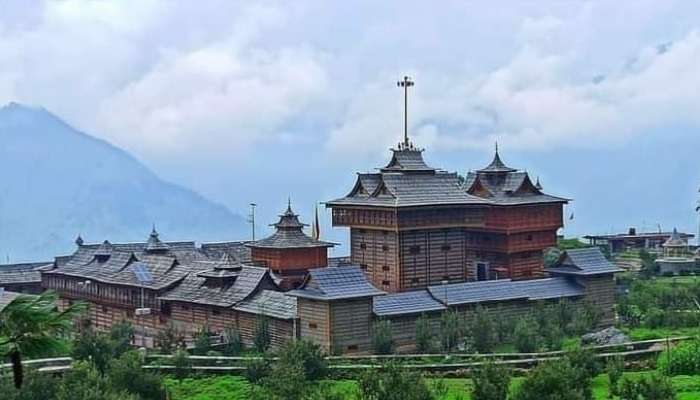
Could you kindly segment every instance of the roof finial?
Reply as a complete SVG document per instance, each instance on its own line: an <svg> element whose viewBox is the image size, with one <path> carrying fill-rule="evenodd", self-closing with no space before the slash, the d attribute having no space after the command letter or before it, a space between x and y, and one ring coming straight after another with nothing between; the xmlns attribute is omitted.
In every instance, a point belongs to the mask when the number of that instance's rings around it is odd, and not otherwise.
<svg viewBox="0 0 700 400"><path fill-rule="evenodd" d="M79 247L83 245L84 244L84 240L82 238L80 232L75 240L75 244Z"/></svg>
<svg viewBox="0 0 700 400"><path fill-rule="evenodd" d="M407 108L408 88L415 85L409 76L404 76L403 80L397 82L397 87L404 87L404 138L403 145L406 150L410 147L410 143L408 138L407 129Z"/></svg>
<svg viewBox="0 0 700 400"><path fill-rule="evenodd" d="M288 206L287 211L291 211L291 195L288 195Z"/></svg>
<svg viewBox="0 0 700 400"><path fill-rule="evenodd" d="M152 222L152 230L151 235L157 235L156 225L155 222Z"/></svg>
<svg viewBox="0 0 700 400"><path fill-rule="evenodd" d="M498 146L498 142L496 139L495 144L495 152L497 155L499 151Z"/></svg>

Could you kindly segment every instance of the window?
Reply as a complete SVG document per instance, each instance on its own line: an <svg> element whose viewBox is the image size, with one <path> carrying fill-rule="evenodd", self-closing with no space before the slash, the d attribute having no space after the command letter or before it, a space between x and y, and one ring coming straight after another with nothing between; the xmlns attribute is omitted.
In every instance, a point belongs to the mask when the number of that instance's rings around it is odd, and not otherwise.
<svg viewBox="0 0 700 400"><path fill-rule="evenodd" d="M360 266L362 270L366 270L368 269L368 265L366 264L360 264Z"/></svg>
<svg viewBox="0 0 700 400"><path fill-rule="evenodd" d="M316 323L310 323L308 324L309 328L310 329L317 329L318 327Z"/></svg>
<svg viewBox="0 0 700 400"><path fill-rule="evenodd" d="M102 312L103 313L105 314L109 312L108 308L106 306L102 306L101 308Z"/></svg>
<svg viewBox="0 0 700 400"><path fill-rule="evenodd" d="M451 250L451 246L449 244L445 244L441 246L441 250L444 252L447 252Z"/></svg>
<svg viewBox="0 0 700 400"><path fill-rule="evenodd" d="M366 250L367 245L366 247L366 243L361 243L360 246L360 248L364 250L365 248Z"/></svg>
<svg viewBox="0 0 700 400"><path fill-rule="evenodd" d="M212 315L219 315L221 314L220 310L214 309L212 311Z"/></svg>
<svg viewBox="0 0 700 400"><path fill-rule="evenodd" d="M387 265L383 265L382 268L383 271L389 271L390 269L391 268Z"/></svg>
<svg viewBox="0 0 700 400"><path fill-rule="evenodd" d="M347 348L347 350L351 351L355 351L358 350L358 345L348 345Z"/></svg>
<svg viewBox="0 0 700 400"><path fill-rule="evenodd" d="M382 246L382 251L389 251L389 246L385 245Z"/></svg>
<svg viewBox="0 0 700 400"><path fill-rule="evenodd" d="M415 255L415 254L419 254L421 250L421 247L418 245L411 245L409 249L409 253Z"/></svg>
<svg viewBox="0 0 700 400"><path fill-rule="evenodd" d="M133 318L133 314L134 315L132 310L127 310L126 312L126 316L129 318Z"/></svg>
<svg viewBox="0 0 700 400"><path fill-rule="evenodd" d="M182 310L186 311L190 309L188 305L183 305L181 306Z"/></svg>
<svg viewBox="0 0 700 400"><path fill-rule="evenodd" d="M411 281L411 283L415 284L419 283L419 278L412 278Z"/></svg>
<svg viewBox="0 0 700 400"><path fill-rule="evenodd" d="M386 280L383 280L382 283L383 286L388 286L390 285L390 281Z"/></svg>
<svg viewBox="0 0 700 400"><path fill-rule="evenodd" d="M529 234L531 235L527 235L527 241L532 241L533 239L533 235Z"/></svg>
<svg viewBox="0 0 700 400"><path fill-rule="evenodd" d="M483 281L488 279L489 271L489 264L486 262L478 262L476 263L477 271L477 280L479 281Z"/></svg>

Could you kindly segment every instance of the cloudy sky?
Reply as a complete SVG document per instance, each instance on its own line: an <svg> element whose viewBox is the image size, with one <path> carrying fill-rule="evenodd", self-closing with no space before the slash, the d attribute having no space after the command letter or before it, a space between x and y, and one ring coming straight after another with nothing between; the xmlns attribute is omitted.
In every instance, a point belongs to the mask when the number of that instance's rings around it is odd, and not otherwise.
<svg viewBox="0 0 700 400"><path fill-rule="evenodd" d="M692 207L700 181L700 163L697 149L700 121L700 3L692 1L538 1L344 2L310 1L279 2L191 1L86 1L27 2L23 0L0 0L0 104L13 101L45 107L81 130L125 148L166 179L188 186L244 215L248 202L259 202L263 219L269 220L283 206L289 194L307 216L314 202L341 196L351 187L355 171L369 170L387 161L388 148L401 138L403 101L395 80L407 74L417 81L410 98L410 131L432 164L462 173L489 162L494 141L499 142L506 160L541 177L549 190L576 200L569 210L578 213L569 233L601 232L633 225L678 225L687 230L697 229Z"/></svg>

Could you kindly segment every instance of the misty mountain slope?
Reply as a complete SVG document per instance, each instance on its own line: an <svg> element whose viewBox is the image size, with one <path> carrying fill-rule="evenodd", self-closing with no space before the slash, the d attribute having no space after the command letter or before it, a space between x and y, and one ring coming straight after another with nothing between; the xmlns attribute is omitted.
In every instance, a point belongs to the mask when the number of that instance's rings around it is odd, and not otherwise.
<svg viewBox="0 0 700 400"><path fill-rule="evenodd" d="M164 240L231 240L243 238L246 224L241 217L230 212L226 207L212 202L194 192L159 179L156 175L126 152L100 140L77 131L47 111L12 103L0 109L0 263L4 262L8 253L12 261L41 259L69 251L78 232L88 241L96 241L108 238L113 241L132 241L146 239L152 223L156 224Z"/></svg>

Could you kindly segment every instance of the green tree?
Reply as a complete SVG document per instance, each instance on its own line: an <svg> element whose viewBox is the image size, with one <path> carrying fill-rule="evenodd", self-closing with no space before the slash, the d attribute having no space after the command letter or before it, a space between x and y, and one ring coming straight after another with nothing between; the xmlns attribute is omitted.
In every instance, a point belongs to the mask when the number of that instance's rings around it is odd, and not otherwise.
<svg viewBox="0 0 700 400"><path fill-rule="evenodd" d="M506 400L508 395L509 387L511 378L511 374L509 370L503 367L490 362L475 371L473 377L472 400Z"/></svg>
<svg viewBox="0 0 700 400"><path fill-rule="evenodd" d="M118 358L110 362L108 374L110 387L117 392L127 392L133 394L138 395L141 400L164 400L166 397L166 391L161 377L153 373L143 370L143 364L140 356L136 351L131 351L123 354Z"/></svg>
<svg viewBox="0 0 700 400"><path fill-rule="evenodd" d="M676 395L675 391L669 379L659 374L654 374L648 379L644 377L637 381L629 378L623 378L620 389L620 400L676 400Z"/></svg>
<svg viewBox="0 0 700 400"><path fill-rule="evenodd" d="M443 311L440 322L441 332L440 330L441 338L441 344L443 351L448 352L452 351L457 346L461 333L458 312L448 310L444 312Z"/></svg>
<svg viewBox="0 0 700 400"><path fill-rule="evenodd" d="M71 355L75 360L82 361L87 361L92 363L100 374L105 374L109 362L114 356L114 347L113 343L107 335L96 332L89 326L82 329L79 335L75 338L72 349Z"/></svg>
<svg viewBox="0 0 700 400"><path fill-rule="evenodd" d="M224 355L229 356L236 356L240 354L243 350L244 346L239 331L235 327L231 326L227 326L224 330L224 339L226 344L224 345L223 350Z"/></svg>
<svg viewBox="0 0 700 400"><path fill-rule="evenodd" d="M558 360L558 361L542 363L529 372L526 377L513 396L513 400L589 400L581 386L586 385L590 386L590 381L584 382L576 382L577 376L576 372L567 359Z"/></svg>
<svg viewBox="0 0 700 400"><path fill-rule="evenodd" d="M184 334L171 322L169 322L164 329L159 331L156 337L156 342L162 354L172 354L178 347L183 347L184 341Z"/></svg>
<svg viewBox="0 0 700 400"><path fill-rule="evenodd" d="M194 347L193 352L197 355L206 355L211 349L211 333L208 326L202 326L196 333L194 339Z"/></svg>
<svg viewBox="0 0 700 400"><path fill-rule="evenodd" d="M77 303L62 311L58 311L56 307L57 295L52 292L46 292L38 296L28 296L22 295L16 298L0 312L0 354L9 358L12 364L14 383L17 388L21 388L24 376L22 362L22 358L40 356L47 353L67 350L63 338L72 332L72 322L85 310L85 304Z"/></svg>
<svg viewBox="0 0 700 400"><path fill-rule="evenodd" d="M424 314L417 319L416 324L416 348L417 352L425 354L431 352L433 348L433 335L432 331L431 324L429 317Z"/></svg>
<svg viewBox="0 0 700 400"><path fill-rule="evenodd" d="M373 347L375 354L384 355L393 353L393 343L391 322L387 320L380 320L375 323L373 333L372 339Z"/></svg>
<svg viewBox="0 0 700 400"><path fill-rule="evenodd" d="M359 390L358 396L359 400L435 400L444 396L444 387L431 387L421 374L402 368L400 364L394 363L389 363L384 365L382 369L369 371L362 374L358 382Z"/></svg>
<svg viewBox="0 0 700 400"><path fill-rule="evenodd" d="M123 391L116 391L111 387L107 378L99 373L92 364L84 361L80 361L73 364L72 368L65 375L57 389L56 400L139 400L137 396Z"/></svg>
<svg viewBox="0 0 700 400"><path fill-rule="evenodd" d="M327 372L327 363L323 352L320 346L308 340L294 340L287 343L283 349L279 352L279 357L278 364L283 364L294 367L298 367L303 373L305 380L319 380L326 376Z"/></svg>
<svg viewBox="0 0 700 400"><path fill-rule="evenodd" d="M531 315L527 315L520 318L516 324L514 331L514 343L517 350L523 353L531 353L537 351L539 348L539 335L537 322Z"/></svg>
<svg viewBox="0 0 700 400"><path fill-rule="evenodd" d="M496 340L496 328L491 315L479 304L475 309L471 324L470 325L470 335L474 346L477 352L482 353L489 353L493 350Z"/></svg>
<svg viewBox="0 0 700 400"><path fill-rule="evenodd" d="M609 359L606 365L606 372L608 377L609 383L609 397L612 398L620 394L620 389L619 382L623 375L625 366L623 357L616 356Z"/></svg>
<svg viewBox="0 0 700 400"><path fill-rule="evenodd" d="M183 349L178 349L174 354L172 358L172 362L174 367L174 374L176 378L180 381L188 376L191 372L192 368L192 364L187 351Z"/></svg>
<svg viewBox="0 0 700 400"><path fill-rule="evenodd" d="M263 315L259 315L256 322L253 334L253 341L255 349L260 353L264 353L269 347L271 343L271 336L269 326L269 321L267 317Z"/></svg>
<svg viewBox="0 0 700 400"><path fill-rule="evenodd" d="M134 339L134 327L127 321L123 320L113 325L110 329L109 334L109 338L112 343L114 356L118 357L124 353L132 349L132 343Z"/></svg>

